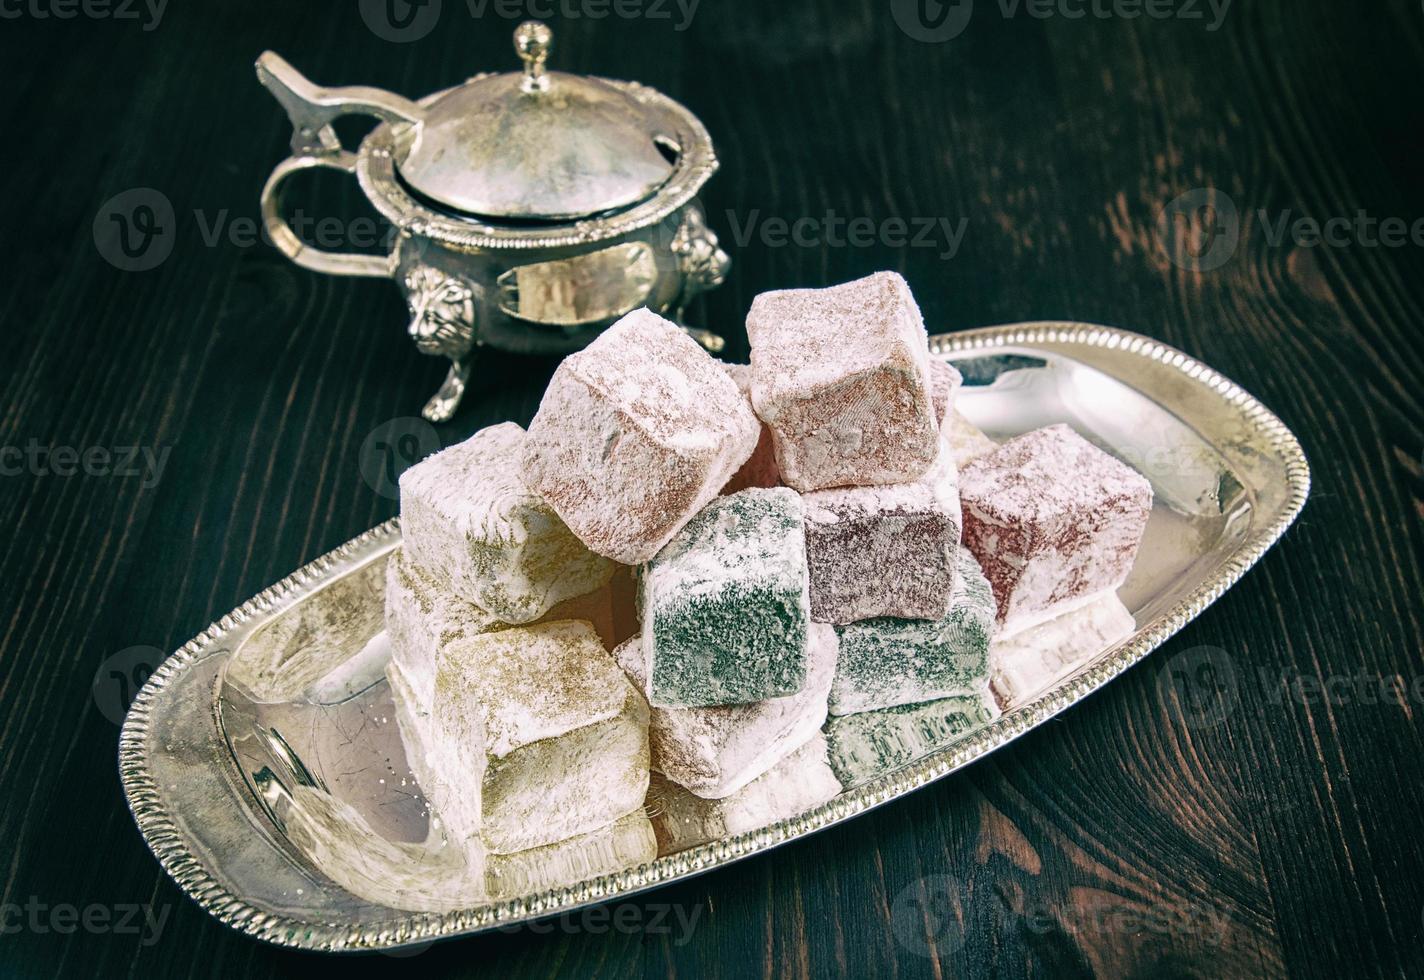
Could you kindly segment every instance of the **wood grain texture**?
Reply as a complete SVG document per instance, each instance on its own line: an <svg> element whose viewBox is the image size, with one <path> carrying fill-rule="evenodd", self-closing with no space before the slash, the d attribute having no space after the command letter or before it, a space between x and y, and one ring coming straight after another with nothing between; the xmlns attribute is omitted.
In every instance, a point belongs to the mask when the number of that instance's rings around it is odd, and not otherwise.
<svg viewBox="0 0 1424 980"><path fill-rule="evenodd" d="M764 288L832 283L888 267L910 279L932 331L1052 316L1124 325L1184 349L1253 391L1299 434L1314 465L1315 493L1300 522L1248 578L1152 659L1073 712L965 772L850 824L632 903L621 930L587 919L437 946L408 961L375 956L344 963L358 975L411 968L436 976L1408 976L1424 971L1423 682L1398 704L1369 703L1356 679L1424 677L1424 248L1361 241L1307 248L1272 238L1280 216L1424 218L1419 162L1424 15L1416 1L1236 0L1214 32L1202 20L1004 16L997 0L980 0L966 31L947 43L921 43L898 28L889 2L768 4L704 1L691 21L555 18L557 68L639 79L684 100L710 127L724 165L704 199L736 266L700 313L743 356L742 315ZM7 84L0 120L9 136L0 206L0 446L143 447L172 451L161 477L0 475L0 779L0 902L49 907L0 921L0 972L14 976L259 976L306 973L317 959L261 946L222 928L178 893L146 850L123 803L114 761L117 729L95 706L93 678L110 656L137 644L171 650L261 588L396 511L361 475L362 442L384 421L414 414L443 371L411 350L396 289L381 282L319 278L213 228L256 215L261 181L286 151L288 124L252 75L252 59L270 46L320 82L377 84L414 96L511 62L508 20L447 0L437 29L411 45L381 40L354 9L259 2L171 5L151 32L132 21L6 15L0 34ZM136 186L159 190L175 208L173 255L151 272L120 272L97 251L91 226L106 200ZM1228 195L1240 215L1239 246L1218 269L1171 261L1157 225L1164 206L1199 187ZM967 221L958 250L893 243L773 245L762 221L843 218ZM553 362L491 355L446 444L497 420L529 421ZM1204 646L1222 649L1240 700L1221 724L1203 726L1157 683L1176 655ZM61 906L149 904L165 917L158 939L65 925ZM295 182L293 196L310 215L369 213L338 175ZM1191 211L1169 226L1170 242L1205 243L1210 216ZM1333 680L1333 701L1283 695L1284 682ZM690 935L658 911L668 905L695 919Z"/></svg>

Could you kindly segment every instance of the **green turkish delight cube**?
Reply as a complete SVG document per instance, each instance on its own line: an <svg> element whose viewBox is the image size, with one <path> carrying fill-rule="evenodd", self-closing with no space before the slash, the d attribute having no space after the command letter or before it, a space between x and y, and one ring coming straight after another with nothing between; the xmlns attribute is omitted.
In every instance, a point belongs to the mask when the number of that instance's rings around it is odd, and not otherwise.
<svg viewBox="0 0 1424 980"><path fill-rule="evenodd" d="M973 555L961 546L956 559L956 582L948 614L937 621L883 617L836 627L840 640L840 654L830 699L830 714L847 714L981 691L989 680L989 649L996 613L995 601L988 583Z"/></svg>
<svg viewBox="0 0 1424 980"><path fill-rule="evenodd" d="M803 510L800 496L789 488L753 489L713 500L642 570L641 583L644 649L649 659L650 701L659 707L694 707L745 703L797 693L806 682L809 605Z"/></svg>

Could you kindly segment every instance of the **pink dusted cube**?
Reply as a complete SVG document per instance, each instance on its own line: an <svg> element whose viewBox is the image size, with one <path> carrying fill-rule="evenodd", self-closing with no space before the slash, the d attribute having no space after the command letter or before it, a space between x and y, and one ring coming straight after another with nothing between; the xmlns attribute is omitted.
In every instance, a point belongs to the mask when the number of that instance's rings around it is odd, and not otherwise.
<svg viewBox="0 0 1424 980"><path fill-rule="evenodd" d="M760 437L752 455L722 490L722 495L728 495L747 488L774 488L782 485L776 462L773 441L770 430L762 423ZM726 363L722 366L750 403L751 369L749 364Z"/></svg>
<svg viewBox="0 0 1424 980"><path fill-rule="evenodd" d="M830 288L773 291L756 296L746 321L751 346L752 400L757 413L771 430L783 483L802 492L836 486L904 483L920 478L934 461L938 448L938 425L931 396L927 338L919 310L902 276L884 272Z"/></svg>
<svg viewBox="0 0 1424 980"><path fill-rule="evenodd" d="M1121 586L1131 570L1150 515L1153 493L1149 481L1129 466L1097 448L1064 424L1029 432L968 463L961 472L960 488L964 522L964 543L979 560L997 601L1000 636L1007 636L1063 614Z"/></svg>
<svg viewBox="0 0 1424 980"><path fill-rule="evenodd" d="M947 615L956 584L956 559L960 544L961 520L957 468L947 444L928 473L916 482L890 485L823 489L803 495L811 613L814 621L840 625L876 617L940 620Z"/></svg>
<svg viewBox="0 0 1424 980"><path fill-rule="evenodd" d="M584 350L565 359L554 374L526 436L521 470L526 483L543 497L575 535L595 552L625 564L638 564L651 558L722 488L752 453L762 429L746 398L721 367L681 329L645 308L624 316Z"/></svg>

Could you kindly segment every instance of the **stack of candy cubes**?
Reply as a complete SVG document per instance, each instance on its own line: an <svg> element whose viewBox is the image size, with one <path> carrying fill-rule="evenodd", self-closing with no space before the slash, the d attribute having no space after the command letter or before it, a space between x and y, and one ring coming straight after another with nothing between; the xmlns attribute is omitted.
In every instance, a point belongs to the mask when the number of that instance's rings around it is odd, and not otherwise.
<svg viewBox="0 0 1424 980"><path fill-rule="evenodd" d="M1110 605L1131 568L1153 501L1147 480L1064 425L1035 431L997 446L956 411L959 372L930 353L920 311L901 276L880 273L831 288L776 291L757 296L746 320L752 363L726 366L712 359L679 327L644 309L629 314L560 365L527 432L514 424L497 425L410 468L401 479L404 546L388 567L386 618L393 656L387 671L413 771L448 834L488 868L515 857L592 847L590 875L803 812L856 783L985 724L1000 713L993 691L1020 691L1051 665L1015 637L1073 635L1073 617L1092 616L1094 643L1120 638L1122 621Z"/></svg>

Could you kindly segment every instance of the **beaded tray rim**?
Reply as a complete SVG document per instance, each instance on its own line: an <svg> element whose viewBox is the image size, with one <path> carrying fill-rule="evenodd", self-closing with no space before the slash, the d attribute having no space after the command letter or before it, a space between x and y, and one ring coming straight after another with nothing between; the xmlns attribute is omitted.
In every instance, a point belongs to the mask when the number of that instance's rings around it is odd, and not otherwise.
<svg viewBox="0 0 1424 980"><path fill-rule="evenodd" d="M1206 365L1158 341L1116 328L1089 324L1049 321L982 328L930 338L931 351L946 354L1042 345L1080 345L1117 350L1174 370L1214 394L1253 431L1253 447L1267 451L1285 466L1287 485L1281 506L1261 520L1211 576L1101 662L955 744L791 819L661 858L632 869L513 900L447 913L410 913L392 909L389 921L358 925L272 914L231 893L216 879L173 818L165 794L155 780L148 758L151 731L162 719L160 695L182 672L215 652L234 636L399 540L398 518L373 528L304 567L232 611L166 659L139 692L123 725L119 745L119 770L128 805L145 840L163 868L189 897L220 921L242 933L280 946L326 952L376 951L454 937L621 898L726 865L844 821L937 780L999 748L1079 702L1146 657L1235 584L1285 532L1303 508L1310 488L1309 466L1299 442L1282 421L1245 390Z"/></svg>

